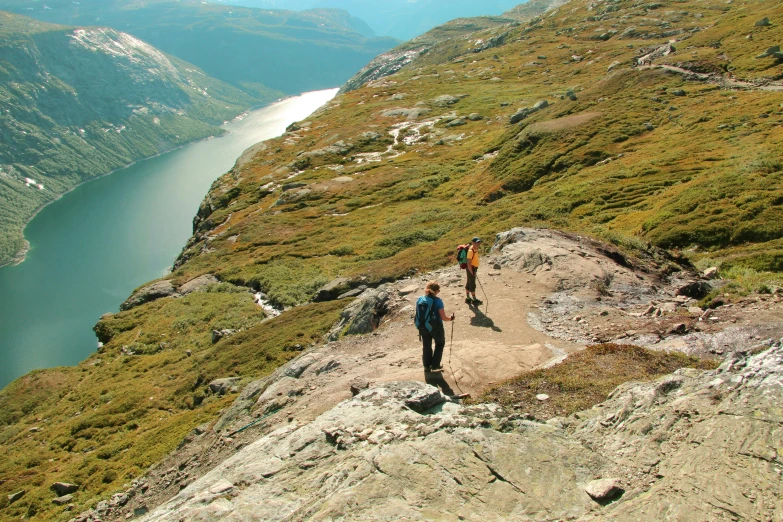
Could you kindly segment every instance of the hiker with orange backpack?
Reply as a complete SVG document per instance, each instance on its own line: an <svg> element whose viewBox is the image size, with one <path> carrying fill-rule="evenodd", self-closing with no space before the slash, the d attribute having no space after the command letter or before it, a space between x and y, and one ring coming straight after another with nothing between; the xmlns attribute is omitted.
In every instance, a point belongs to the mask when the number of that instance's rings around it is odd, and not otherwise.
<svg viewBox="0 0 783 522"><path fill-rule="evenodd" d="M476 285L477 273L479 266L479 249L481 240L478 236L472 239L471 245L467 248L465 265L467 280L465 287L466 291L466 298L465 302L470 305L481 305L483 302L476 297Z"/></svg>

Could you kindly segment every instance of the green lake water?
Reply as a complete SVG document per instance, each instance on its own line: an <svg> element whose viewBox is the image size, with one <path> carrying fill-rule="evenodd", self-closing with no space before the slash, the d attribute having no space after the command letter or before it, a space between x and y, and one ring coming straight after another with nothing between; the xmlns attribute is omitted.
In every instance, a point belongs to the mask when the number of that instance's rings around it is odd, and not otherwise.
<svg viewBox="0 0 783 522"><path fill-rule="evenodd" d="M304 119L336 94L336 89L306 93L248 113L244 118L227 124L228 135L191 144L175 151L137 163L79 187L43 209L26 228L25 235L32 247L22 265L0 268L0 388L33 369L77 364L97 349L97 341L91 328L103 313L117 312L120 304L140 285L165 274L191 234L193 217L213 181L230 169L243 151L257 142L280 135L290 123Z"/></svg>

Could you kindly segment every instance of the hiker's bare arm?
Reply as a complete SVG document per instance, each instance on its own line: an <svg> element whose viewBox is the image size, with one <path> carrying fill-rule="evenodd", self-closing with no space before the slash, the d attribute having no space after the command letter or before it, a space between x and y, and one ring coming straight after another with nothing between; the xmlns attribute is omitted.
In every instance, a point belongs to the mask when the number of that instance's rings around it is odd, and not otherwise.
<svg viewBox="0 0 783 522"><path fill-rule="evenodd" d="M444 321L448 321L453 320L454 314L448 315L446 313L444 309L440 309L439 312L440 318Z"/></svg>

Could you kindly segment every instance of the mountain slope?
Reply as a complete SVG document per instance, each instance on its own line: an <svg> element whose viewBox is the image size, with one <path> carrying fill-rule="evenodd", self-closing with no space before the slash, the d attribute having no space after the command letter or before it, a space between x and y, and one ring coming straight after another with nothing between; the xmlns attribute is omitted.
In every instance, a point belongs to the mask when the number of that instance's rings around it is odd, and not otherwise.
<svg viewBox="0 0 783 522"><path fill-rule="evenodd" d="M194 220L194 232L172 272L154 286L142 288L121 312L103 318L95 327L104 347L78 367L47 370L22 377L0 393L3 447L11 456L0 471L16 480L3 484L3 494L27 488L29 493L4 511L17 518L31 509L54 514L45 485L59 479L83 484L73 501L88 508L138 475L182 441L192 441L229 401L211 379L232 377L239 387L269 373L335 328L329 337L357 331L339 319L358 310L365 314L364 332L383 321L384 306L334 297L453 263L454 247L475 235L488 237L517 225L548 225L569 231L573 237L597 236L617 246L606 250L618 266L636 266L636 258L655 259L656 277L690 276L689 262L702 269L715 264L726 279L701 299L700 306L714 308L692 324L718 324L742 305L752 314L769 303L741 295L780 287L781 261L783 195L781 185L783 66L775 48L781 40L782 6L737 0L665 1L642 5L628 1L573 1L525 22L504 22L436 41L400 68L343 94L217 180ZM601 307L624 282L598 272L572 281L595 307ZM257 291L285 312L268 322L253 300ZM210 274L220 281L200 292L186 293L196 278ZM637 320L650 322L651 339L670 334L642 309ZM188 483L193 478L176 468L166 468L168 485ZM493 302L485 318L474 312L469 327L491 329ZM561 302L539 300L534 304L562 320ZM546 279L551 261L540 255L529 259ZM249 388L241 400L254 405L261 390ZM525 279L514 286L521 300L530 296ZM183 297L154 299L161 286ZM614 338L633 335L632 329L619 330L608 324ZM660 286L644 285L642 295L649 299ZM671 320L687 312L675 308ZM623 308L616 317L631 317Z"/></svg>
<svg viewBox="0 0 783 522"><path fill-rule="evenodd" d="M210 77L191 65L166 55L149 45L129 35L105 28L71 28L46 24L7 13L0 13L0 96L3 100L3 110L0 116L0 264L7 263L23 248L22 229L35 210L80 183L142 158L157 154L193 140L222 133L217 125L261 101ZM276 94L268 91L265 100Z"/></svg>
<svg viewBox="0 0 783 522"><path fill-rule="evenodd" d="M293 94L340 85L371 59L398 42L390 38L368 38L359 33L367 28L344 11L320 9L301 13L216 5L196 0L173 1L157 0L142 2L131 0L84 0L80 2L57 0L32 5L25 0L0 0L0 8L49 22L73 25L102 25L129 33L168 53L195 64L208 74L253 94L263 93L264 89L270 88Z"/></svg>

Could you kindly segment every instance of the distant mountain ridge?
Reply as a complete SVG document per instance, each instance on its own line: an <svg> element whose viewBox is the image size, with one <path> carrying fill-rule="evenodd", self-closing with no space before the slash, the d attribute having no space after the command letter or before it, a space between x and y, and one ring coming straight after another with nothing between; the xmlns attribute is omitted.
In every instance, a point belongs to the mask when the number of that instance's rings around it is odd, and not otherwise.
<svg viewBox="0 0 783 522"><path fill-rule="evenodd" d="M519 0L489 0L482 2L471 0L391 0L379 3L362 0L209 0L214 3L273 9L281 9L304 10L318 8L332 8L343 9L365 21L379 34L406 40L413 38L439 25L460 17L490 16L499 14L516 6Z"/></svg>
<svg viewBox="0 0 783 522"><path fill-rule="evenodd" d="M0 265L8 262L23 248L22 227L37 209L83 181L109 172L141 158L157 154L196 139L221 134L220 124L248 108L281 95L268 89L263 97L254 97L206 75L193 65L181 61L128 34L105 28L73 28L42 23L25 17L0 12L0 97L4 100L0 116Z"/></svg>
<svg viewBox="0 0 783 522"><path fill-rule="evenodd" d="M195 0L153 0L142 2L131 0L83 0L77 3L67 0L53 0L43 3L31 3L26 0L0 0L0 8L51 23L107 26L133 35L168 53L195 64L208 74L253 94L259 94L270 88L293 94L340 85L373 58L399 43L391 38L373 38L372 30L363 22L340 10L318 9L302 13L211 4Z"/></svg>

